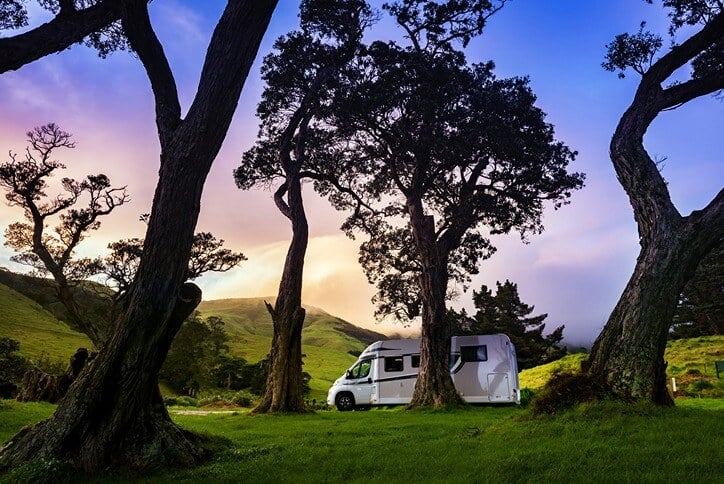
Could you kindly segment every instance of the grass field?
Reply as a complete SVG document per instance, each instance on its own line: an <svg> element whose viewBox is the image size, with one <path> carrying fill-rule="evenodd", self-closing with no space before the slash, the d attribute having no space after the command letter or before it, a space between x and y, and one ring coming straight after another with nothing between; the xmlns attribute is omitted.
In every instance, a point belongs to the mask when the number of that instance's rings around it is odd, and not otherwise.
<svg viewBox="0 0 724 484"><path fill-rule="evenodd" d="M647 405L630 406L612 403L589 405L552 417L533 419L527 409L516 407L480 407L455 411L406 411L399 409L343 413L334 411L298 416L249 416L244 413L200 416L174 416L175 420L187 429L228 439L230 447L219 453L208 463L195 469L174 471L145 478L148 482L568 482L723 482L724 462L721 458L721 449L724 444L724 400L712 399L679 400L676 408L657 408ZM3 402L0 406L0 442L8 439L21 427L49 415L53 409L52 405ZM0 477L5 483L29 476L22 472ZM128 477L116 476L111 480L122 481Z"/></svg>

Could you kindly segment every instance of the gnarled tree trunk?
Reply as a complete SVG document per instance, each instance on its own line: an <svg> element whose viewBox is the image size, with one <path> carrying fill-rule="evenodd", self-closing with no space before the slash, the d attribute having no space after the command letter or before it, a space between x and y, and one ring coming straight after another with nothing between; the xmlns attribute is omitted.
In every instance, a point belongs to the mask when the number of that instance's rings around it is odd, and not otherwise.
<svg viewBox="0 0 724 484"><path fill-rule="evenodd" d="M197 94L185 119L181 119L175 82L162 48L151 27L145 0L137 0L125 11L124 27L149 76L156 100L156 118L161 144L161 165L141 261L128 301L111 337L93 362L79 376L50 419L22 431L3 448L0 454L0 470L34 459L55 458L71 461L77 469L95 473L114 466L141 471L161 465L195 465L204 455L191 436L171 421L163 405L157 385L158 372L183 321L201 301L201 291L194 284L184 283L205 179L224 139L246 78L277 1L230 0L213 34L202 71Z"/></svg>
<svg viewBox="0 0 724 484"><path fill-rule="evenodd" d="M421 203L408 204L409 213L414 237L420 257L422 268L420 276L420 291L422 302L422 337L420 359L420 367L410 407L438 407L464 404L462 399L455 388L450 373L451 326L447 314L445 302L448 280L448 253L440 249L436 242L434 217L423 214Z"/></svg>
<svg viewBox="0 0 724 484"><path fill-rule="evenodd" d="M265 303L273 321L273 337L270 355L270 364L263 397L259 405L253 411L257 413L276 412L304 412L302 368L301 334L306 311L301 306L302 281L304 261L308 240L308 225L304 209L301 191L301 185L297 168L296 173L289 169L287 182L275 194L275 201L280 210L292 223L293 236L287 254L275 306ZM286 191L288 204L282 198Z"/></svg>
<svg viewBox="0 0 724 484"><path fill-rule="evenodd" d="M674 47L644 74L632 103L619 122L611 143L611 158L619 180L628 195L638 227L641 249L634 272L609 320L594 345L584 370L607 386L614 396L627 400L648 400L660 404L674 404L666 388L664 353L668 334L678 299L685 285L693 275L701 259L719 243L724 235L724 190L720 191L708 206L685 217L680 215L672 202L665 182L643 145L644 134L659 113L724 88L724 69L714 70L707 75L665 88L661 87L673 72L715 44L724 41L724 14L720 13L700 31L682 44Z"/></svg>

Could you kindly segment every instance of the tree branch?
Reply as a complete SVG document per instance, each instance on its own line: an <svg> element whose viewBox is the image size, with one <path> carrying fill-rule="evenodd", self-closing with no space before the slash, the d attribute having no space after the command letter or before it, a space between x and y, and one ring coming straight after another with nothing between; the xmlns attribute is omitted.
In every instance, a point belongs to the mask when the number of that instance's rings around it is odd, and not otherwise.
<svg viewBox="0 0 724 484"><path fill-rule="evenodd" d="M181 110L175 80L162 46L154 31L149 18L146 0L136 0L130 3L123 17L122 23L130 44L133 49L138 55L147 73L155 99L157 127L162 149L170 139L181 121Z"/></svg>
<svg viewBox="0 0 724 484"><path fill-rule="evenodd" d="M722 38L724 34L724 13L719 13L712 21L708 23L698 32L688 39L682 44L674 47L657 61L651 67L643 76L640 89L650 89L655 86L659 87L665 80L669 78L674 71L688 62L702 51L709 45Z"/></svg>
<svg viewBox="0 0 724 484"><path fill-rule="evenodd" d="M705 77L692 79L684 83L672 86L664 90L659 97L660 106L658 108L660 111L677 107L698 97L710 94L720 90L724 88L724 69Z"/></svg>
<svg viewBox="0 0 724 484"><path fill-rule="evenodd" d="M50 54L59 52L74 44L82 41L85 37L119 19L121 15L121 1L113 0L105 0L83 10L73 10L61 9L60 13L51 21L31 30L18 35L6 38L0 38L0 74L9 71L18 69L23 66Z"/></svg>

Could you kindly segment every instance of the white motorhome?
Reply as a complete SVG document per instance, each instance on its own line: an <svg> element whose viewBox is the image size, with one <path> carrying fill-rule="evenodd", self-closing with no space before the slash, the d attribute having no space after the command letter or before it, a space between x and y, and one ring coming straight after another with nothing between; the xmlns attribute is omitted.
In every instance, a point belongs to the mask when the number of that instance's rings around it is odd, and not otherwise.
<svg viewBox="0 0 724 484"><path fill-rule="evenodd" d="M421 339L399 339L375 342L364 350L357 361L343 376L336 380L328 392L327 403L343 411L374 405L410 404L419 370ZM453 336L451 340L450 371L455 387L466 402L473 403L520 403L520 395L517 360L514 345L505 334L487 335Z"/></svg>

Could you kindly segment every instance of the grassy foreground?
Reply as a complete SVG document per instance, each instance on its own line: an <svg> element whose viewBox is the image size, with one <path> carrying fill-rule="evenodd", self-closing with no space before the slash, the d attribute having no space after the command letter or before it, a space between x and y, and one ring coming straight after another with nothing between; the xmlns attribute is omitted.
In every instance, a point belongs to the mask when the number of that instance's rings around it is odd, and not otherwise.
<svg viewBox="0 0 724 484"><path fill-rule="evenodd" d="M416 482L715 482L724 482L724 460L720 457L724 443L724 399L691 399L677 401L677 408L657 408L646 405L629 406L612 403L584 406L554 417L532 419L528 410L518 407L481 407L455 411L406 411L399 409L344 413L332 411L300 416L249 416L245 414L179 415L174 417L183 427L212 436L225 437L232 445L200 468L162 473L144 479L151 482ZM0 405L0 441L6 441L22 426L49 415L54 406L45 404L23 404L5 401ZM24 477L15 473L0 478L9 482Z"/></svg>

